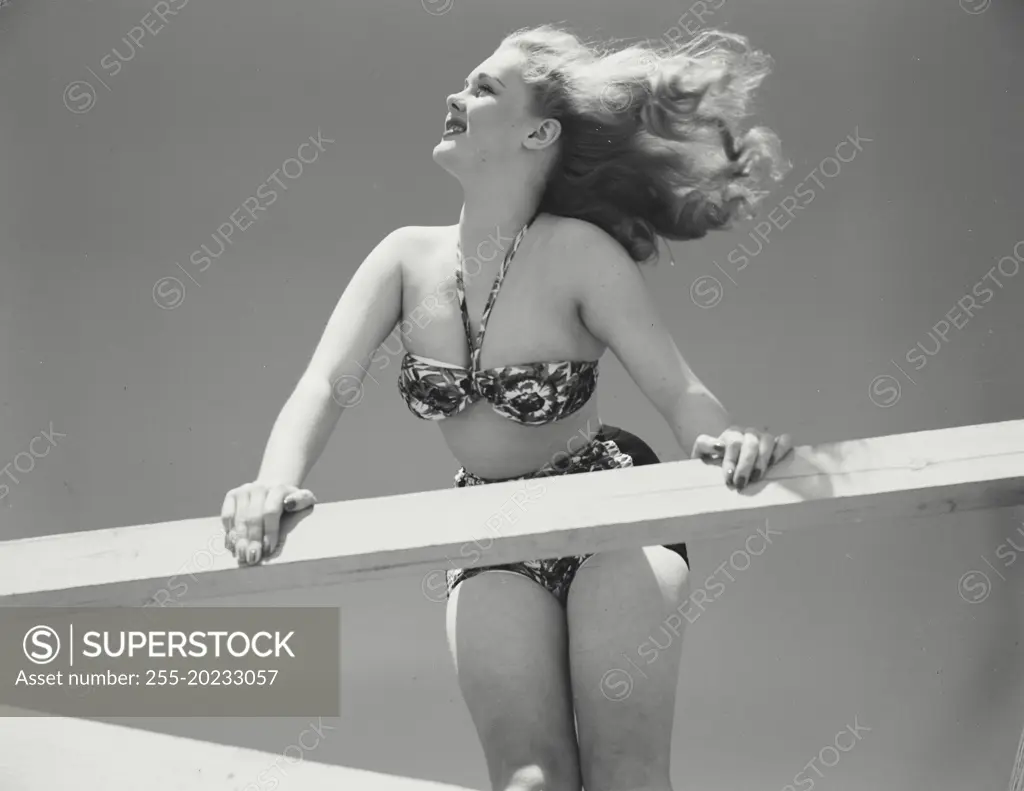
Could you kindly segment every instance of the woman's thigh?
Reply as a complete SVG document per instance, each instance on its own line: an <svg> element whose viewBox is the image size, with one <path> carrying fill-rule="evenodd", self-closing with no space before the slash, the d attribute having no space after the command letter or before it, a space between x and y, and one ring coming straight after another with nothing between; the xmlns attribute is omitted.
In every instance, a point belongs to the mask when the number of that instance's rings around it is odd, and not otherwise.
<svg viewBox="0 0 1024 791"><path fill-rule="evenodd" d="M448 640L462 694L482 744L493 788L497 791L580 791L579 765L569 676L565 611L553 595L528 577L508 571L485 571L462 581L451 592L447 613Z"/></svg>
<svg viewBox="0 0 1024 791"><path fill-rule="evenodd" d="M582 780L587 791L620 791L624 789L669 789L669 761L684 619L678 613L689 592L687 564L677 552L657 546L597 554L583 563L570 587L567 612L571 681L577 719Z"/></svg>

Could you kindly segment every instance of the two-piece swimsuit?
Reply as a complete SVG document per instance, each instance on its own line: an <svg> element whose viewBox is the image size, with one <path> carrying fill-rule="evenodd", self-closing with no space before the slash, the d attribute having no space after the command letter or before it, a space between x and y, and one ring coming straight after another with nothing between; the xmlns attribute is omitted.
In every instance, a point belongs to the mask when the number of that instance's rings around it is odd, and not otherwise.
<svg viewBox="0 0 1024 791"><path fill-rule="evenodd" d="M460 246L458 253L459 267L455 279L466 339L471 353L469 369L406 353L398 376L398 387L410 410L421 419L440 420L457 414L480 399L488 401L496 413L523 426L545 425L565 418L581 409L592 397L598 380L598 361L537 362L481 370L479 363L486 326L509 265L536 216L518 232L505 256L485 305L475 344L473 340L465 293L463 259ZM659 463L657 455L642 439L622 429L604 424L594 440L555 468L549 465L535 472L503 480L519 480ZM589 555L583 555L450 570L446 573L448 594L459 582L487 570L513 571L528 577L549 590L564 606L573 577ZM454 477L455 488L499 482L481 478L461 467ZM685 543L667 546L688 561Z"/></svg>

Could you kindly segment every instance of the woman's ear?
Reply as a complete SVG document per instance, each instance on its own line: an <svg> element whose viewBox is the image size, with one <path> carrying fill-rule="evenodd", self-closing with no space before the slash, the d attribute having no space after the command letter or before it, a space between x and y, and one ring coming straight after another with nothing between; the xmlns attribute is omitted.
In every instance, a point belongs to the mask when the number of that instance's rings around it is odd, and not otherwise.
<svg viewBox="0 0 1024 791"><path fill-rule="evenodd" d="M542 120L536 128L527 135L524 141L524 147L534 150L542 150L552 145L559 139L561 132L561 123L555 119L550 118Z"/></svg>

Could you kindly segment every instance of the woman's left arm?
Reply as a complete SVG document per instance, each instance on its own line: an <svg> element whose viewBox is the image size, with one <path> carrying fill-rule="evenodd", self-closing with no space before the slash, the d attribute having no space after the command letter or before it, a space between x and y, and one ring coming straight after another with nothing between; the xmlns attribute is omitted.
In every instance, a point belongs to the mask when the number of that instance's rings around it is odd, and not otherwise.
<svg viewBox="0 0 1024 791"><path fill-rule="evenodd" d="M615 240L595 226L585 223L573 224L572 259L581 262L582 270L578 279L580 315L587 329L613 351L637 385L669 424L681 447L693 457L717 456L721 458L726 484L740 488L763 477L765 470L786 456L793 446L788 434L778 436L751 428L740 428L733 423L727 411L687 364L670 333L661 321L655 304L638 266Z"/></svg>

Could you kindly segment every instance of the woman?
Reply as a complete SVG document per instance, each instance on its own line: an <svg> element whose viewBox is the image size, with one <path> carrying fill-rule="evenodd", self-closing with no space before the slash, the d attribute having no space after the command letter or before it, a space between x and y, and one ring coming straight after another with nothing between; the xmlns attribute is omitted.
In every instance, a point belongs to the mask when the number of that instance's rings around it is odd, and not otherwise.
<svg viewBox="0 0 1024 791"><path fill-rule="evenodd" d="M313 493L298 488L320 454L345 404L335 397L337 382L361 381L370 356L401 320L407 349L398 388L416 416L437 421L448 447L461 464L455 486L656 463L658 459L643 440L624 430L601 425L595 397L598 361L609 346L691 455L721 458L726 484L741 489L790 452L791 438L732 426L725 410L688 367L656 313L638 265L657 256L657 236L681 240L703 237L755 203L758 176L780 177L774 135L762 129L735 136L752 91L768 73L768 60L739 36L707 31L670 56L641 47L599 52L563 30L547 26L511 34L470 76L461 92L449 96L445 131L432 156L464 187L464 203L458 224L445 227L405 227L391 233L368 255L341 297L307 370L275 423L257 481L228 492L222 514L228 545L242 562L254 564L277 547L280 513L313 505ZM627 696L609 693L606 676L683 604L688 594L686 546L679 545L448 571L448 636L461 690L481 740L493 788L501 791L670 790L669 757L681 640L660 651Z"/></svg>

